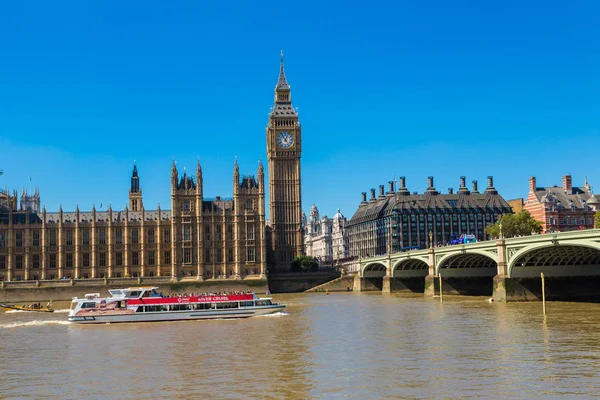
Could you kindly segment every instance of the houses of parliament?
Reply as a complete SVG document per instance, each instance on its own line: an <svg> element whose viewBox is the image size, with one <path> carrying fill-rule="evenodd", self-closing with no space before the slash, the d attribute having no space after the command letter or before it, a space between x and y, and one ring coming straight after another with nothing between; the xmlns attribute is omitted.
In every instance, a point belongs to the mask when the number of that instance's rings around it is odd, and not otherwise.
<svg viewBox="0 0 600 400"><path fill-rule="evenodd" d="M205 198L200 160L194 175L180 174L173 161L170 180L171 209L147 210L144 206L140 176L137 166L133 167L127 208L118 211L109 206L106 211L66 211L50 212L40 208L40 192L27 193L24 189L18 202L18 192L0 191L0 280L70 279L169 276L176 280L186 277L198 279L242 279L248 277L265 277L268 271L287 271L294 257L303 254L303 241L300 175L301 129L297 113L291 103L291 90L285 75L282 55L274 102L266 127L270 221L266 220L264 167L260 162L255 175L240 176L237 160L233 168L232 198Z"/></svg>

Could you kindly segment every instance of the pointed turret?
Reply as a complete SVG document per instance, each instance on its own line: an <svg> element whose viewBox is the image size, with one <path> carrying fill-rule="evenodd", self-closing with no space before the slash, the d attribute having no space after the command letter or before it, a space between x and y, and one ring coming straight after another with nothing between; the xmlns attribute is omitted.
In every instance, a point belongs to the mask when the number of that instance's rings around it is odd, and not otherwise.
<svg viewBox="0 0 600 400"><path fill-rule="evenodd" d="M136 164L134 162L134 164L131 181L131 186L130 191L131 193L135 193L140 192L139 180L137 168Z"/></svg>
<svg viewBox="0 0 600 400"><path fill-rule="evenodd" d="M237 157L234 162L234 167L232 181L233 179L233 187L234 195L237 194L240 184L240 180L239 167L237 159Z"/></svg>
<svg viewBox="0 0 600 400"><path fill-rule="evenodd" d="M197 185L200 185L202 181L202 170L201 166L200 159L198 156L198 159L196 171L196 177Z"/></svg>
<svg viewBox="0 0 600 400"><path fill-rule="evenodd" d="M284 70L284 63L283 52L282 50L280 61L280 72L278 81L275 90L275 103L280 104L284 103L289 104L291 103L291 90L290 86L287 81Z"/></svg>
<svg viewBox="0 0 600 400"><path fill-rule="evenodd" d="M171 185L173 189L176 189L177 187L178 173L175 160L174 159L172 163L171 176Z"/></svg>
<svg viewBox="0 0 600 400"><path fill-rule="evenodd" d="M137 167L134 161L134 165L131 180L131 185L129 193L129 206L132 211L138 211L143 210L142 192L140 188L139 179Z"/></svg>
<svg viewBox="0 0 600 400"><path fill-rule="evenodd" d="M264 168L262 162L262 160L259 160L259 163L257 171L257 177L260 191L264 191Z"/></svg>
<svg viewBox="0 0 600 400"><path fill-rule="evenodd" d="M279 79L276 88L278 90L283 89L290 90L290 87L286 79L285 73L284 70L284 58L283 49L280 54L280 70Z"/></svg>

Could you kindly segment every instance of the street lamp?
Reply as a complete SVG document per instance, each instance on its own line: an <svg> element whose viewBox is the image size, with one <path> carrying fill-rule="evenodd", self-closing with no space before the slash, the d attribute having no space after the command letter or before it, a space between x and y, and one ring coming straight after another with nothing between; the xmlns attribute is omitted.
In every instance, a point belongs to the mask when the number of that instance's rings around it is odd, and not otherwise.
<svg viewBox="0 0 600 400"><path fill-rule="evenodd" d="M433 234L431 230L429 232L429 242L430 248L433 248L433 244L432 240L433 238Z"/></svg>

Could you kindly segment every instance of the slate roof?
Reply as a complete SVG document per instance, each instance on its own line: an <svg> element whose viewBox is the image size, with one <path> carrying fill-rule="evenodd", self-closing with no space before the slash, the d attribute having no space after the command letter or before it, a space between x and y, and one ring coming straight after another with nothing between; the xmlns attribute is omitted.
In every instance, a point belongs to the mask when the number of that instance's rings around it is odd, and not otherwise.
<svg viewBox="0 0 600 400"><path fill-rule="evenodd" d="M375 220L391 214L395 211L401 214L438 213L453 213L485 210L489 212L495 212L502 213L511 212L511 208L505 200L493 190L492 193L486 193L482 194L476 193L465 194L461 193L453 194L441 194L431 191L427 194L401 194L408 191L405 191L387 195L383 197L379 197L366 203L362 203L349 221L349 225Z"/></svg>
<svg viewBox="0 0 600 400"><path fill-rule="evenodd" d="M290 117L297 116L297 114L293 107L290 103L281 103L277 102L273 108L272 115L278 117Z"/></svg>
<svg viewBox="0 0 600 400"><path fill-rule="evenodd" d="M572 194L565 193L564 187L554 186L552 187L542 187L544 188L537 187L534 193L539 203L550 203L558 207L562 206L565 209L569 210L573 208L578 209L583 209L586 204L595 204L594 199L598 200L590 191L587 187L572 187ZM592 199L592 203L588 202Z"/></svg>

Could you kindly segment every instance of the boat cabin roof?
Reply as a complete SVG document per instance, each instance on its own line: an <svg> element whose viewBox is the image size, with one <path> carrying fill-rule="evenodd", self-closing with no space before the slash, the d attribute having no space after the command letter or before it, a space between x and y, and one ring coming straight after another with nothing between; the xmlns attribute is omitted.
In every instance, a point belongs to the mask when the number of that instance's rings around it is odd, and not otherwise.
<svg viewBox="0 0 600 400"><path fill-rule="evenodd" d="M146 297L152 294L157 295L156 290L159 287L131 287L133 288L115 289L110 289L109 291L111 298L120 299L132 299Z"/></svg>

